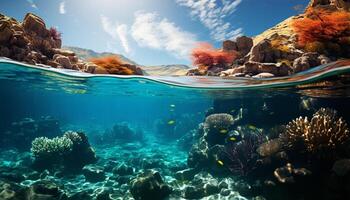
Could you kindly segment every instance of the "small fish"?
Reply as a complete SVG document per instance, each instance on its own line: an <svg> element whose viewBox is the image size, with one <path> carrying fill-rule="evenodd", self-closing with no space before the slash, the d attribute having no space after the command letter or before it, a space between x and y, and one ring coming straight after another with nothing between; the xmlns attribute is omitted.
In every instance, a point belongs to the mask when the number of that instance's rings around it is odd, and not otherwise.
<svg viewBox="0 0 350 200"><path fill-rule="evenodd" d="M175 104L171 104L170 106L171 108L175 108L176 107Z"/></svg>
<svg viewBox="0 0 350 200"><path fill-rule="evenodd" d="M248 128L252 130L256 130L258 128L256 126L252 125L248 125Z"/></svg>
<svg viewBox="0 0 350 200"><path fill-rule="evenodd" d="M229 132L227 131L229 130L224 129L220 130L221 135L222 134L225 134Z"/></svg>
<svg viewBox="0 0 350 200"><path fill-rule="evenodd" d="M170 112L174 112L175 110L174 109L170 109Z"/></svg>
<svg viewBox="0 0 350 200"><path fill-rule="evenodd" d="M223 166L224 165L223 161L219 160L217 160L217 163L221 166Z"/></svg>
<svg viewBox="0 0 350 200"><path fill-rule="evenodd" d="M169 122L168 120L168 125L172 125L176 123L175 122L174 120L170 120Z"/></svg>
<svg viewBox="0 0 350 200"><path fill-rule="evenodd" d="M268 109L266 102L264 102L262 108L263 111L267 111Z"/></svg>
<svg viewBox="0 0 350 200"><path fill-rule="evenodd" d="M235 141L238 140L234 137L230 137L229 140L231 141Z"/></svg>
<svg viewBox="0 0 350 200"><path fill-rule="evenodd" d="M308 110L308 111L312 109L315 103L315 99L311 98L301 98L300 106L299 107L303 109Z"/></svg>

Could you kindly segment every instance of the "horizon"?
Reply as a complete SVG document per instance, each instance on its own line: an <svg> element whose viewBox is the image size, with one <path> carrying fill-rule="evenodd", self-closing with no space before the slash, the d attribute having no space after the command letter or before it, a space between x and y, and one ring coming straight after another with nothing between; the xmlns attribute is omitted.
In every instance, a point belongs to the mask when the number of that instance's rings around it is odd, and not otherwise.
<svg viewBox="0 0 350 200"><path fill-rule="evenodd" d="M286 0L282 1L272 0L251 3L254 0L200 0L196 1L190 0L154 0L130 1L126 3L121 0L102 0L97 3L91 0L75 0L56 0L52 1L36 0L2 0L0 12L17 20L22 21L26 13L34 13L43 19L48 27L56 27L62 34L63 46L69 46L92 50L99 53L106 52L120 54L137 63L145 66L168 65L178 64L192 66L190 58L191 49L199 42L210 42L214 47L219 48L224 40L232 39L241 35L254 36L286 19L303 11L310 0ZM265 12L272 9L274 12ZM157 59L153 59L156 54Z"/></svg>

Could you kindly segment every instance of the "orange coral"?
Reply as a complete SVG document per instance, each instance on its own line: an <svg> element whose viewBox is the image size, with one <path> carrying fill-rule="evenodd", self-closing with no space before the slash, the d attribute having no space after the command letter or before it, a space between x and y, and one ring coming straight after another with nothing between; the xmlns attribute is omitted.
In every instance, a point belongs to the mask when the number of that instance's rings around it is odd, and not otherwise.
<svg viewBox="0 0 350 200"><path fill-rule="evenodd" d="M128 75L132 75L136 72L129 68L130 66L130 65L123 63L119 57L115 56L108 56L106 57L96 58L90 59L90 63L91 62L103 68L110 74Z"/></svg>
<svg viewBox="0 0 350 200"><path fill-rule="evenodd" d="M294 20L292 25L294 29L298 36L298 41L301 46L305 46L307 43L311 43L316 41L323 42L338 42L340 38L350 36L350 13L345 11L331 11L324 9L320 9L310 8L305 12L305 17L300 19Z"/></svg>
<svg viewBox="0 0 350 200"><path fill-rule="evenodd" d="M193 65L200 67L207 66L205 67L221 66L225 66L232 63L237 57L237 52L233 51L227 52L228 51L223 51L216 49L212 48L214 47L208 43L199 43L192 51L191 55L193 63Z"/></svg>

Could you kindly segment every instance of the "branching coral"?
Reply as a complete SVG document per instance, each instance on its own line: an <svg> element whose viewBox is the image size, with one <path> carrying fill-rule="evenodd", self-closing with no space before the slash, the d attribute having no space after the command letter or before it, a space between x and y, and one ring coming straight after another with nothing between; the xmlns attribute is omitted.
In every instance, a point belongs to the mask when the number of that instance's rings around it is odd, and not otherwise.
<svg viewBox="0 0 350 200"><path fill-rule="evenodd" d="M59 155L64 154L72 150L73 143L69 138L65 137L56 137L52 139L50 139L46 137L40 137L33 140L32 145L31 151L36 158L40 158L48 156Z"/></svg>
<svg viewBox="0 0 350 200"><path fill-rule="evenodd" d="M349 128L348 130L347 123L340 117L338 117L336 111L326 108L322 108L316 112L310 120L306 117L300 117L294 120L287 125L285 133L281 135L281 137L288 147L293 148L296 144L301 143L305 146L306 150L311 153L314 153L322 149L335 149L339 145L343 144L344 142L350 138Z"/></svg>
<svg viewBox="0 0 350 200"><path fill-rule="evenodd" d="M57 137L50 139L45 137L41 137L37 138L32 141L32 146L31 151L35 159L34 162L34 167L41 169L50 169L56 167L54 166L63 167L69 169L70 171L75 170L80 170L84 165L92 163L96 161L95 153L88 142L87 137L84 135L86 134L68 131L61 137Z"/></svg>

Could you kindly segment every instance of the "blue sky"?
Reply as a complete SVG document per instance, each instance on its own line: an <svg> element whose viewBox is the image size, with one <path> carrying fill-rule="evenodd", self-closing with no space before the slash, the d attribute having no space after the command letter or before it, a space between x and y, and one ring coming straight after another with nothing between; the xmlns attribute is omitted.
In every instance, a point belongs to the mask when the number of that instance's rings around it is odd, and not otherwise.
<svg viewBox="0 0 350 200"><path fill-rule="evenodd" d="M55 26L62 33L63 45L74 46L91 49L100 52L112 52L122 54L142 65L178 64L190 64L189 54L193 46L198 42L206 41L219 48L223 39L235 38L239 35L253 36L271 27L290 16L297 14L308 5L309 0L0 0L0 12L21 21L26 13L31 12L36 14L44 19L48 27Z"/></svg>

